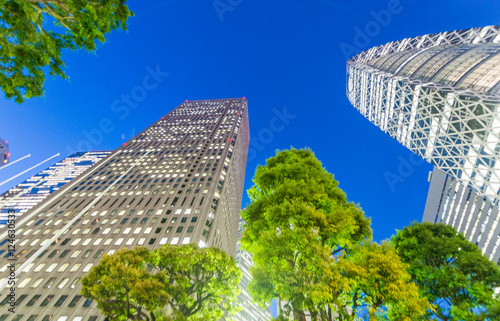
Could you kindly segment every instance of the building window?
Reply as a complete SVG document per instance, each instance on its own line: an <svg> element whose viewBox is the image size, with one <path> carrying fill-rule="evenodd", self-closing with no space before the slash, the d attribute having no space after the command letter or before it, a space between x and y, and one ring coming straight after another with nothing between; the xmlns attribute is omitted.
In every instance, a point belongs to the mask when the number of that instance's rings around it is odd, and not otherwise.
<svg viewBox="0 0 500 321"><path fill-rule="evenodd" d="M93 301L94 300L88 299L84 302L83 307L90 307Z"/></svg>
<svg viewBox="0 0 500 321"><path fill-rule="evenodd" d="M61 306L67 298L69 296L65 295L62 295L59 299L55 304L54 306L57 307Z"/></svg>
<svg viewBox="0 0 500 321"><path fill-rule="evenodd" d="M23 288L30 282L32 278L25 278L18 286L18 288Z"/></svg>
<svg viewBox="0 0 500 321"><path fill-rule="evenodd" d="M92 269L93 263L88 263L83 270L83 272L87 272L90 271L91 267Z"/></svg>
<svg viewBox="0 0 500 321"><path fill-rule="evenodd" d="M79 278L77 278L71 283L70 288L74 289L72 288L74 288L78 285L81 279Z"/></svg>
<svg viewBox="0 0 500 321"><path fill-rule="evenodd" d="M16 306L18 306L26 299L27 295L21 295L16 301Z"/></svg>
<svg viewBox="0 0 500 321"><path fill-rule="evenodd" d="M80 295L76 295L73 299L68 306L69 307L74 307L78 304L79 300L83 297Z"/></svg>
<svg viewBox="0 0 500 321"><path fill-rule="evenodd" d="M69 278L63 278L59 283L57 286L57 288L62 289L67 282L68 282Z"/></svg>
<svg viewBox="0 0 500 321"><path fill-rule="evenodd" d="M60 258L64 258L70 251L71 250L64 250L62 254L61 253Z"/></svg>
<svg viewBox="0 0 500 321"><path fill-rule="evenodd" d="M31 286L31 288L35 288L38 287L43 280L45 278L38 278Z"/></svg>
<svg viewBox="0 0 500 321"><path fill-rule="evenodd" d="M43 307L48 305L54 297L54 295L48 295L45 299L41 304L42 305L39 305Z"/></svg>
<svg viewBox="0 0 500 321"><path fill-rule="evenodd" d="M27 306L33 306L41 296L42 295L34 295L32 299L31 297L31 299L27 304Z"/></svg>
<svg viewBox="0 0 500 321"><path fill-rule="evenodd" d="M51 287L51 286L55 280L55 278L51 278L44 284L43 288L47 288L46 289Z"/></svg>

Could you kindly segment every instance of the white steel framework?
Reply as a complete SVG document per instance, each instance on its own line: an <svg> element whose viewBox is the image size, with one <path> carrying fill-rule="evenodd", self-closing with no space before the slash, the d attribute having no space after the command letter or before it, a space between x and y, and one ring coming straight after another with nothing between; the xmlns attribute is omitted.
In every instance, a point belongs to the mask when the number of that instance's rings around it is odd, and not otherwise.
<svg viewBox="0 0 500 321"><path fill-rule="evenodd" d="M400 40L372 48L357 55L347 62L347 95L351 103L370 121L411 150L465 185L498 203L500 188L500 25L433 34Z"/></svg>

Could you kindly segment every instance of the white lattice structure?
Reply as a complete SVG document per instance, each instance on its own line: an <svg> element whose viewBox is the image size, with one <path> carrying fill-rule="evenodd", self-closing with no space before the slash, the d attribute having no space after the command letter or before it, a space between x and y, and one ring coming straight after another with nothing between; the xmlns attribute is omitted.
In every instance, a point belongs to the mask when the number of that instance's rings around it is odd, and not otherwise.
<svg viewBox="0 0 500 321"><path fill-rule="evenodd" d="M405 146L454 178L498 203L500 186L500 25L432 34L393 42L372 48L357 55L347 62L347 95L351 103L369 120Z"/></svg>

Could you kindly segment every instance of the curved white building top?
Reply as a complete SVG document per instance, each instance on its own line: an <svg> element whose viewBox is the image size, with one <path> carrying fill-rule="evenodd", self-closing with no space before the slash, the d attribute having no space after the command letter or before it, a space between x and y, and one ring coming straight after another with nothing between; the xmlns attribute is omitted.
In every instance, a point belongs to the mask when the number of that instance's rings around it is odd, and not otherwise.
<svg viewBox="0 0 500 321"><path fill-rule="evenodd" d="M439 33L404 39L372 48L357 55L347 62L347 95L351 103L369 120L423 158L485 196L498 200L500 187L500 26L485 27Z"/></svg>

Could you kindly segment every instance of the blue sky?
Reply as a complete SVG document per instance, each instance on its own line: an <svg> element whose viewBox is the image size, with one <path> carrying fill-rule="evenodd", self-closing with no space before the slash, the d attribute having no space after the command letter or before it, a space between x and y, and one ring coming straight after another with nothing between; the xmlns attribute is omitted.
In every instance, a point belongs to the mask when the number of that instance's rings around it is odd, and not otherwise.
<svg viewBox="0 0 500 321"><path fill-rule="evenodd" d="M359 203L371 220L375 240L380 241L414 220L421 220L428 188L427 176L432 167L411 154L408 150L368 121L348 103L345 93L345 62L352 50L364 50L376 45L408 37L443 31L499 24L500 2L476 0L452 1L404 0L377 1L285 0L266 1L234 0L200 1L158 0L138 1L127 1L136 16L129 19L128 32L114 31L94 54L81 51L64 53L69 81L48 77L43 98L32 99L20 105L0 97L0 137L9 141L12 161L28 154L33 156L0 171L0 183L59 152L63 157L74 151L114 149L186 100L240 97L245 96L249 102L251 142L245 189L249 188L255 168L279 149L310 147L328 170L333 173L350 200ZM49 162L0 187L2 192L53 163ZM365 37L356 35L370 25L370 35ZM245 193L242 206L249 204Z"/></svg>

